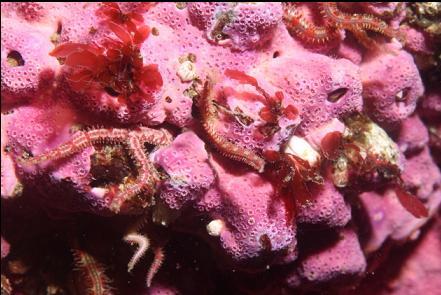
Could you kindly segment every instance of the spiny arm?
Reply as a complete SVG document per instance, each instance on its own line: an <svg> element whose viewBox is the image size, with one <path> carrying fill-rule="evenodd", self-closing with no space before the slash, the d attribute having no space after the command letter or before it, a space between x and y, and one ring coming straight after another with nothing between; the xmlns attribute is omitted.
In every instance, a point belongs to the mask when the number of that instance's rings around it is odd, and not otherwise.
<svg viewBox="0 0 441 295"><path fill-rule="evenodd" d="M224 156L231 159L245 163L255 169L259 172L263 172L265 163L264 159L263 159L251 150L245 149L238 146L217 134L215 126L217 121L216 114L216 109L213 102L213 94L211 81L208 79L204 86L204 90L201 98L200 99L200 110L202 118L202 126L206 134L208 139L217 150Z"/></svg>
<svg viewBox="0 0 441 295"><path fill-rule="evenodd" d="M71 140L65 143L50 151L34 157L23 159L25 158L19 158L20 162L26 165L31 165L36 164L50 160L55 160L68 157L76 153L85 148L93 145L93 144L109 142L112 143L122 143L127 139L128 135L128 131L124 129L95 129L97 130L84 131L80 131L75 134Z"/></svg>

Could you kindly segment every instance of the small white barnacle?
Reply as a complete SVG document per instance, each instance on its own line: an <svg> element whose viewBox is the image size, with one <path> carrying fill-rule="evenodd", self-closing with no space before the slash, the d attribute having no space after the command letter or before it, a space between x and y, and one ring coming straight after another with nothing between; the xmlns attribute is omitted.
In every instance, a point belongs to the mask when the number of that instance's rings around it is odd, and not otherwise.
<svg viewBox="0 0 441 295"><path fill-rule="evenodd" d="M188 82L193 80L197 77L196 72L196 67L194 63L188 60L183 62L179 65L179 67L177 73L177 74L180 78L182 82Z"/></svg>
<svg viewBox="0 0 441 295"><path fill-rule="evenodd" d="M312 167L316 165L317 165L320 160L320 155L304 138L296 136L292 136L287 143L284 153L286 153L294 155L299 157L304 160L308 161L309 163Z"/></svg>
<svg viewBox="0 0 441 295"><path fill-rule="evenodd" d="M219 236L224 228L224 223L223 221L219 219L214 219L216 220L212 220L206 227L207 231L210 236Z"/></svg>

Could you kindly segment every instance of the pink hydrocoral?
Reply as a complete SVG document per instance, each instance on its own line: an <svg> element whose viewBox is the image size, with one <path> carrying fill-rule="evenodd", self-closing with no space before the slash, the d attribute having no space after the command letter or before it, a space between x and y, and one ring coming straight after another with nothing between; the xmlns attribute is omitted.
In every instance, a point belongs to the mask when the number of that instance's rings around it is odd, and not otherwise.
<svg viewBox="0 0 441 295"><path fill-rule="evenodd" d="M222 195L220 191L215 187L212 187L207 191L201 199L197 202L194 204L195 209L201 212L215 212L221 208L222 206Z"/></svg>
<svg viewBox="0 0 441 295"><path fill-rule="evenodd" d="M405 161L404 170L402 174L402 178L406 187L416 194L420 199L425 200L438 188L441 187L441 172L432 158L429 150L426 145L420 153L409 156Z"/></svg>
<svg viewBox="0 0 441 295"><path fill-rule="evenodd" d="M423 55L428 55L433 54L433 46L431 42L432 40L421 30L412 27L406 26L402 26L400 31L404 34L406 42L404 47L410 51L410 52Z"/></svg>
<svg viewBox="0 0 441 295"><path fill-rule="evenodd" d="M323 185L314 184L310 188L311 197L309 201L297 207L297 220L299 223L319 225L323 225L329 227L341 227L346 225L351 218L351 207L346 203L342 194L338 192L331 181L326 180Z"/></svg>
<svg viewBox="0 0 441 295"><path fill-rule="evenodd" d="M441 117L441 86L440 88L439 86L432 89L429 89L422 99L421 104L420 113L423 118L426 118L430 120L434 120L435 121L440 119Z"/></svg>
<svg viewBox="0 0 441 295"><path fill-rule="evenodd" d="M438 275L441 271L441 221L439 215L434 218L434 222L423 232L423 235L419 241L414 241L402 249L392 248L391 252L387 254L388 260L377 269L371 278L366 280L356 290L348 290L341 294L348 295L369 295L373 294L384 295L418 295L422 294L433 295L438 295L441 288L441 282ZM377 255L382 257L386 255Z"/></svg>
<svg viewBox="0 0 441 295"><path fill-rule="evenodd" d="M57 146L66 141L71 136L72 128L76 123L75 113L64 103L55 104L49 101L45 103L27 106L19 108L11 115L9 128L7 132L12 151L17 157L21 157L27 153L33 155L39 155ZM82 179L87 172L82 169L76 169L73 167L68 171L62 168L72 165L76 160L87 165L88 163L87 159L80 160L79 154L77 160L75 157L69 161L70 165L63 165L55 174L61 173L60 178L70 177L73 181ZM30 167L19 165L19 171L23 173L28 170L33 171ZM40 168L46 168L48 163L41 163ZM68 175L63 175L62 170L66 171ZM32 128L28 128L26 124L31 124ZM79 163L75 166L84 166Z"/></svg>
<svg viewBox="0 0 441 295"><path fill-rule="evenodd" d="M360 199L368 215L370 228L371 232L364 248L366 252L370 253L379 249L387 238L397 241L402 241L417 236L419 228L427 222L427 218L416 218L403 207L398 199L394 190L389 189L382 193L372 192L365 192L360 195ZM425 204L425 207L428 208L430 214L434 213L441 202L441 190L437 189L430 195Z"/></svg>
<svg viewBox="0 0 441 295"><path fill-rule="evenodd" d="M396 140L401 152L406 153L411 153L419 151L425 147L428 143L429 139L429 135L427 129L424 124L421 120L418 115L414 115L403 120L401 125L399 134L397 140Z"/></svg>
<svg viewBox="0 0 441 295"><path fill-rule="evenodd" d="M216 2L212 3L204 2L190 2L188 8L189 16L194 25L198 27L203 30L208 30L209 27L212 26L215 19L215 16L222 12L226 11L234 5L234 4L226 2Z"/></svg>
<svg viewBox="0 0 441 295"><path fill-rule="evenodd" d="M52 32L49 28L41 27L37 28L29 24L17 20L2 17L1 26L1 79L2 105L5 103L17 103L24 98L35 98L39 90L52 85L47 83L50 82L58 68L58 63L55 59L50 57L47 53L54 47L50 40L50 36Z"/></svg>
<svg viewBox="0 0 441 295"><path fill-rule="evenodd" d="M51 30L50 36L47 40L55 43L62 42L80 42L92 40L97 37L97 31L101 26L101 20L96 17L92 17L100 4L96 3L70 2L56 3L50 2L28 3L8 3L8 5L2 5L2 15L4 12L6 16L13 18L17 16L40 28L44 27ZM31 14L26 13L31 12Z"/></svg>
<svg viewBox="0 0 441 295"><path fill-rule="evenodd" d="M10 245L6 240L1 237L1 259L5 258L9 254L10 250Z"/></svg>
<svg viewBox="0 0 441 295"><path fill-rule="evenodd" d="M147 292L141 294L146 295L179 295L180 293L175 287L166 285L165 284L157 283L154 282Z"/></svg>
<svg viewBox="0 0 441 295"><path fill-rule="evenodd" d="M77 121L77 115L72 110L70 106L62 102L56 103L46 96L46 101L36 104L21 107L15 110L8 118L9 122L7 132L11 153L16 158L28 155L39 155L56 147L70 139ZM90 176L89 172L91 163L90 156L93 152L93 148L88 148L83 151L66 160L60 161L42 163L36 166L27 166L23 164L17 164L17 175L28 183L34 183L39 189L43 189L44 193L50 199L55 198L52 205L56 205L66 207L66 200L56 198L66 187L62 188L61 183L71 182L76 189L80 191L86 185L90 182ZM52 186L50 186L39 179L43 173L48 171ZM54 183L59 184L60 186L54 185Z"/></svg>
<svg viewBox="0 0 441 295"><path fill-rule="evenodd" d="M94 15L99 6L99 3L88 3L73 2L69 3L64 3L56 7L54 13L59 18L59 23L63 26L60 35L60 42L83 42L94 38L98 29L101 28L100 19L97 17L87 17Z"/></svg>
<svg viewBox="0 0 441 295"><path fill-rule="evenodd" d="M204 143L192 130L178 135L170 146L161 150L154 156L155 162L163 168L170 178L163 183L161 191L161 198L167 203L170 208L177 209L181 209L184 204L197 200L210 186L214 180L214 175L212 170L208 163L208 155L204 147Z"/></svg>
<svg viewBox="0 0 441 295"><path fill-rule="evenodd" d="M189 3L188 8L190 16L196 25L206 30L206 36L209 40L223 45L228 44L234 48L241 51L253 49L260 47L267 42L273 37L275 29L282 20L282 8L280 3Z"/></svg>
<svg viewBox="0 0 441 295"><path fill-rule="evenodd" d="M11 17L10 27L6 25L6 18L2 18L2 93L6 94L8 83L18 83L6 75L12 70L8 69L4 70L4 61L9 53L10 41L6 36L6 31L27 34L27 39L24 44L33 44L41 47L33 53L39 61L34 63L31 57L23 56L26 65L12 68L16 72L23 72L23 69L34 69L34 73L21 82L27 87L25 93L18 85L13 88L15 92L21 91L20 96L27 95L34 95L37 82L45 82L44 76L54 73L37 68L43 65L50 69L59 67L57 60L47 54L54 48L51 40L55 44L62 42L74 42L86 44L97 43L101 44L104 38L115 35L107 28L102 17L94 17L101 5L97 3L38 3L39 11L43 15L39 18L35 18L38 24L29 25L23 22L17 23L16 27L23 27L23 30L13 30L11 26L17 21L13 17L20 13L21 7L32 6L31 4L18 4L2 5L2 15L4 6L6 15ZM61 91L67 92L78 106L91 112L109 115L124 122L132 121L146 121L150 123L161 123L164 119L165 115L160 105L149 102L142 101L128 107L106 93L91 93L87 95L69 92L66 83L58 83ZM145 6L151 6L151 4L126 4L123 9L129 13L133 10L139 13L145 12ZM42 77L38 77L39 72L43 71ZM8 97L4 95L3 103ZM41 37L36 33L41 31ZM7 45L3 46L5 41ZM14 50L20 51L19 48Z"/></svg>
<svg viewBox="0 0 441 295"><path fill-rule="evenodd" d="M388 127L399 122L409 116L415 110L418 98L423 94L424 88L417 68L411 55L402 49L395 52L383 52L375 55L371 55L366 61L361 64L361 75L363 86L363 96L365 105L365 109L371 117L384 127Z"/></svg>
<svg viewBox="0 0 441 295"><path fill-rule="evenodd" d="M252 52L233 52L228 48L218 46L208 43L203 37L200 30L194 26L188 25L189 22L188 11L192 6L189 2L189 9L178 9L176 3L165 3L160 6L158 5L149 10L146 18L152 21L151 26L156 28L160 35L150 37L149 42L144 43L141 49L141 53L153 63L158 64L159 70L163 76L165 84L170 85L164 91L156 96L158 99L162 98L162 104L165 110L167 117L167 121L178 126L184 126L190 124L192 117L191 111L192 105L192 100L187 93L191 81L186 82L181 80L177 75L177 71L180 65L180 60L191 55L195 57L193 62L198 76L202 78L214 72L222 73L227 68L249 68L258 57ZM204 3L197 3L193 5L203 6L212 4ZM165 46L164 40L167 40Z"/></svg>
<svg viewBox="0 0 441 295"><path fill-rule="evenodd" d="M409 257L404 261L402 266L398 274L387 284L387 288L375 294L384 295L417 295L421 294L434 295L438 294L441 289L441 280L439 280L439 275L441 271L441 239L440 235L441 229L441 224L439 216L434 224L413 250ZM367 294L372 294L372 289L370 288Z"/></svg>
<svg viewBox="0 0 441 295"><path fill-rule="evenodd" d="M274 198L274 190L271 184L258 174L254 172L248 172L213 158L210 162L214 169L218 180L218 189L221 194L222 204L221 209L211 213L212 218L219 218L226 224L220 233L220 242L223 249L237 262L242 262L248 259L258 257L265 253L282 254L281 259L286 255L292 257L285 259L291 260L295 259L296 239L296 227L292 219L287 218L288 214L282 200ZM282 250L288 251L284 255Z"/></svg>
<svg viewBox="0 0 441 295"><path fill-rule="evenodd" d="M219 10L224 10L231 4L225 3L189 3L187 8L178 8L179 4L171 3L163 3L152 8L146 13L145 18L150 21L149 25L156 28L159 35L151 37L148 42L144 43L140 52L153 63L158 64L160 72L164 79L164 84L170 86L154 96L161 100L167 116L166 121L178 126L188 126L192 118L192 101L189 89L192 89L190 81L181 81L176 72L180 65L182 58L194 55L193 61L198 77L202 79L213 74L221 77L227 69L244 71L244 73L251 74L250 70L259 65L258 61L271 60L275 56L283 51L287 45L298 51L299 47L292 39L288 39L288 33L283 26L278 26L274 32L274 40L267 46L263 47L258 51L249 51L239 52L227 47L217 45L207 42L199 28L204 29L199 25L195 26L189 25L190 19L194 21L193 14L204 15L200 18L210 18Z"/></svg>
<svg viewBox="0 0 441 295"><path fill-rule="evenodd" d="M341 119L355 112L361 111L362 107L362 102L361 93L362 89L360 81L359 68L347 60L343 59L335 60L319 54L298 52L294 55L286 55L278 58L267 64L262 65L261 70L266 77L266 80L275 86L283 89L289 102L299 109L302 121L298 129L299 134L305 134L309 131L320 126L334 118Z"/></svg>
<svg viewBox="0 0 441 295"><path fill-rule="evenodd" d="M239 287L237 292L243 292L242 266L278 284L288 269L295 269L295 274L289 278L289 285L301 288L328 282L332 286L347 273L358 275L366 265L353 229L340 229L351 220L351 209L345 199L358 206L356 195L345 195L326 179L323 185L310 185L311 199L300 207L295 217L290 206L300 195L296 188L282 200L277 193L277 181L268 179L268 173L257 174L244 167L235 168L235 162L221 157L201 132L197 107L199 86L210 76L216 83L216 133L240 147L251 149L258 154L267 149L281 150L286 140L294 133L303 136L314 148L325 156L322 160L326 166L332 161L320 142L330 132L344 132L344 119L349 115L362 110L361 83L359 62L364 67L373 59L371 51L363 52L346 37L336 53L347 59L337 59L309 52L299 47L279 21L280 3L158 3L145 13L142 3L119 3L123 15L134 13L142 14L142 24L152 27L152 35L138 48L145 64L157 64L166 87L148 92L137 102L126 104L117 97L103 91L80 93L72 90L62 76L44 93L30 91L31 104L13 109L4 128L8 138L2 144L2 195L12 195L15 187L20 187L14 168L25 185L25 203L28 190L35 199L43 195L51 199L37 199L44 207L56 206L61 210L77 211L78 197L87 197L87 205L97 205L107 190L92 184L109 179L95 179L93 160L100 156L108 156L97 146L67 158L25 167L13 158L39 155L72 138L73 133L84 124L100 123L119 130L136 130L136 126L170 123L176 126L164 125L177 135L172 145L153 150L149 158L162 169L158 173L158 191L143 212L157 222L163 206L168 206L167 232L178 246L169 244L165 247L167 271L188 272L173 256L187 257L188 252L210 256L214 261L208 269L223 278L232 259L235 265L234 280ZM32 29L27 23L24 30L33 35L35 31L44 32L36 37L49 40L50 33L61 33L59 40L53 35L52 41L99 45L103 39L125 36L121 30L110 31L101 17L95 15L100 3L24 4L2 4L2 16L32 22ZM410 111L399 120L395 134L389 134L399 145L407 157L402 176L403 186L418 197L432 214L439 203L439 171L428 154L426 128L418 117L409 117ZM367 251L377 250L388 237L393 241L416 237L419 229L429 218L414 218L401 204L392 189L370 199L362 194L362 205L366 207L368 219L364 225L372 225L372 236L368 236ZM435 138L439 115L439 91L436 90L422 102L419 112ZM214 247L215 252L182 249L182 236L176 236L176 230L184 230L186 236L201 235ZM168 286L182 286L163 275L161 283L149 289L151 293L179 292ZM403 52L379 64L392 70L410 62ZM104 168L114 170L117 161L127 169L144 167L145 163L117 158ZM178 71L184 60L195 67L195 79L182 79ZM144 228L153 229L152 241L154 247L162 227L150 224ZM260 133L269 122L277 131L264 139ZM253 78L244 82L227 75L228 70ZM316 237L322 238L323 248L310 251L315 246L309 240ZM120 15L118 10L113 21L118 25L132 27L133 23L118 20ZM216 22L225 11L230 18L218 28ZM190 268L200 277L201 263L195 261ZM150 146L145 144L136 151L147 157ZM47 56L40 61L43 67L57 60ZM385 226L375 224L383 216L371 210L383 210ZM221 228L210 228L208 238L205 226L211 221ZM200 291L214 282L208 278L201 285ZM129 175L121 186L132 183L134 175ZM221 32L220 40L208 39L213 38L212 32ZM379 89L375 95L388 94L389 89ZM335 231L341 236L334 239L326 234ZM111 150L125 156L124 150L117 147ZM282 293L286 290L270 292L265 287L260 293ZM312 225L324 226L326 230L318 232L309 230L323 229ZM392 8L396 4L373 4ZM354 184L353 189L363 191L363 187ZM69 198L68 190L74 194L73 203ZM74 108L80 108L88 112L77 112ZM13 33L22 29L8 28ZM266 98L256 85L267 93ZM281 267L272 267L277 264L288 264ZM137 200L148 194L139 194ZM66 104L67 99L75 105ZM7 203L21 200L2 201Z"/></svg>
<svg viewBox="0 0 441 295"><path fill-rule="evenodd" d="M9 126L10 122L8 115L1 114L1 147L0 145L1 151L1 198L9 198L19 196L21 195L23 187L20 181L17 176L14 163L13 156L11 152L11 148L8 141L6 131Z"/></svg>
<svg viewBox="0 0 441 295"><path fill-rule="evenodd" d="M2 5L2 13L4 8L5 8L5 10L15 11L19 17L31 22L35 21L39 21L46 13L45 7L41 3L33 2L17 2L13 3L8 3L9 8L8 6L3 7L3 2Z"/></svg>
<svg viewBox="0 0 441 295"><path fill-rule="evenodd" d="M337 55L342 58L345 58L358 65L362 62L363 57L363 53L362 46L358 44L356 40L354 40L351 38L347 38L343 41L342 41L337 50Z"/></svg>
<svg viewBox="0 0 441 295"><path fill-rule="evenodd" d="M368 2L363 2L359 3L355 2L355 6L359 6L362 8L368 13L370 13L381 17L393 15L397 10L401 11L406 7L402 7L406 4L403 3L397 2L374 2L376 3Z"/></svg>
<svg viewBox="0 0 441 295"><path fill-rule="evenodd" d="M339 120L335 118L329 122L325 124L320 127L310 131L305 138L312 146L312 147L318 151L321 150L322 146L322 141L329 133L333 133L338 132L342 134L344 133L345 129L345 125Z"/></svg>
<svg viewBox="0 0 441 295"><path fill-rule="evenodd" d="M320 242L313 245L309 250L309 254L301 261L299 266L296 271L289 275L286 282L293 287L297 285L302 281L315 284L328 282L334 280L341 280L344 278L357 276L362 274L366 267L366 261L360 246L356 232L351 228L346 228L339 231L336 238L332 239L332 234L329 240ZM318 247L321 243L326 244L326 246ZM323 237L328 237L328 235L323 235Z"/></svg>

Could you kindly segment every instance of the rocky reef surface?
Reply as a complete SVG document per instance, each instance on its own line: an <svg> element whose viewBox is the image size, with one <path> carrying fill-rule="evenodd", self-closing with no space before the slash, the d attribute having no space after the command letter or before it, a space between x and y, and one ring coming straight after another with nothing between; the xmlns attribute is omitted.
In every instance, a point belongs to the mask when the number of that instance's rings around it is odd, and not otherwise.
<svg viewBox="0 0 441 295"><path fill-rule="evenodd" d="M1 294L382 294L386 295L435 294L441 290L441 70L441 5L437 3L229 3L225 2L113 3L1 3Z"/></svg>

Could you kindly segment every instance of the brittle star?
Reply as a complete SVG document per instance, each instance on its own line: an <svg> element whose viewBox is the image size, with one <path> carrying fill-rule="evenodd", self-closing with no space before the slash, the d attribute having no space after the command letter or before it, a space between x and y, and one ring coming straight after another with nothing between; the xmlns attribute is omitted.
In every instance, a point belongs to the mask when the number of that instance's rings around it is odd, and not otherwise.
<svg viewBox="0 0 441 295"><path fill-rule="evenodd" d="M78 284L83 284L88 291L87 294L112 294L111 280L109 278L106 274L105 267L94 257L88 253L82 250L78 249L72 249L73 258L75 265L75 270L80 272L82 276L82 280L78 280Z"/></svg>
<svg viewBox="0 0 441 295"><path fill-rule="evenodd" d="M26 165L32 165L51 160L55 160L68 157L87 147L93 146L95 144L102 144L106 143L111 144L125 144L129 151L138 170L138 175L134 183L127 185L122 189L114 187L108 190L104 197L107 202L108 208L115 213L119 212L123 203L130 199L141 192L146 191L153 195L160 180L159 173L148 158L144 150L144 143L148 143L157 146L167 145L172 141L172 136L166 129L156 129L145 127L139 127L133 130L111 128L107 129L98 129L86 131L80 131L75 134L71 140L61 145L50 151L34 157L28 158L19 158L20 162Z"/></svg>
<svg viewBox="0 0 441 295"><path fill-rule="evenodd" d="M246 164L258 171L260 173L264 171L265 161L260 156L253 151L248 149L242 148L219 135L216 130L217 116L217 110L215 102L215 92L213 89L214 85L211 78L207 77L199 102L199 107L201 114L201 121L203 129L210 143L224 156L233 160L241 162Z"/></svg>
<svg viewBox="0 0 441 295"><path fill-rule="evenodd" d="M284 17L288 28L292 31L302 40L307 43L316 44L326 43L338 38L338 29L348 30L353 33L356 38L361 44L367 48L373 49L378 48L378 43L367 34L367 31L375 32L386 36L390 38L397 38L401 43L405 43L404 37L399 31L392 28L384 21L371 15L365 14L350 14L340 11L336 2L319 2L320 9L325 21L325 25L321 26L315 24L307 19L299 8L297 4L291 3L285 6L285 12Z"/></svg>
<svg viewBox="0 0 441 295"><path fill-rule="evenodd" d="M146 253L150 246L150 241L147 236L135 232L131 232L124 237L124 241L125 241L131 244L136 244L138 247L128 264L128 272L132 271L134 267ZM154 253L153 261L147 273L146 279L146 283L147 287L150 287L153 279L163 263L165 255L162 247L157 246L153 250L153 255Z"/></svg>

